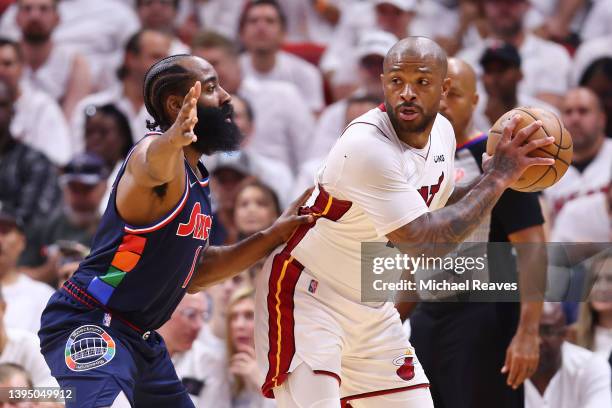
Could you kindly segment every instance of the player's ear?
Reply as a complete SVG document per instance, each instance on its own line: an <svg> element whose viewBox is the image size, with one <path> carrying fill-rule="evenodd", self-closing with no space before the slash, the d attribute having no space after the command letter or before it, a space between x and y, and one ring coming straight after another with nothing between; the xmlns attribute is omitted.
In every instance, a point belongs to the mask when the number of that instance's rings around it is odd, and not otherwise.
<svg viewBox="0 0 612 408"><path fill-rule="evenodd" d="M167 99L164 107L167 113L169 118L174 122L180 111L182 106L182 103L184 98L177 95L170 95Z"/></svg>
<svg viewBox="0 0 612 408"><path fill-rule="evenodd" d="M479 94L476 91L473 95L472 100L472 106L475 108L477 105L480 98Z"/></svg>
<svg viewBox="0 0 612 408"><path fill-rule="evenodd" d="M451 85L451 78L447 77L445 78L444 79L442 85L442 96L446 97L450 89Z"/></svg>

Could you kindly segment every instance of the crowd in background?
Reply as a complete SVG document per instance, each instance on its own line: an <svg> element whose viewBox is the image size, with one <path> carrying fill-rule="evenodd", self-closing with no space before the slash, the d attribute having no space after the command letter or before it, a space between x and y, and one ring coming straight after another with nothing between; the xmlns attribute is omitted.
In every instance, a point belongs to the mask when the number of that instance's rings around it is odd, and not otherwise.
<svg viewBox="0 0 612 408"><path fill-rule="evenodd" d="M228 244L268 227L288 203L308 186L346 124L384 101L380 79L383 58L395 41L411 34L432 37L450 54L470 64L478 76L478 102L471 121L475 130L486 131L502 114L516 106L530 105L554 111L574 137L574 161L563 180L541 195L550 242L611 242L612 232L612 0L24 0L4 0L0 2L0 280L0 384L55 384L40 354L36 337L41 313L54 289L65 281L88 252L115 177L132 146L147 134L147 121L153 121L144 105L142 88L145 72L154 62L171 54L190 53L207 59L217 71L221 86L231 94L236 123L245 137L240 151L202 158L209 171L214 204L211 244ZM275 403L260 396L261 377L254 356L254 295L250 284L260 265L202 293L184 297L169 322L160 329L178 373L199 407L268 407ZM552 351L542 355L542 364L553 364L563 354L573 356L556 365L576 375L594 359L612 359L612 255L600 259L592 299L559 315L554 305L547 305L541 336ZM570 380L563 392L587 392L592 383ZM536 396L526 400L528 408L540 406ZM600 373L610 382L609 366Z"/></svg>

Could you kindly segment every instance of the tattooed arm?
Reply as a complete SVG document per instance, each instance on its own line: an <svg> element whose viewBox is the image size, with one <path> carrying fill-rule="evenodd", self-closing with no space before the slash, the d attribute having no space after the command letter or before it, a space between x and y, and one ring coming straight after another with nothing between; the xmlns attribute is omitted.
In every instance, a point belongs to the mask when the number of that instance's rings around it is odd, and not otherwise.
<svg viewBox="0 0 612 408"><path fill-rule="evenodd" d="M528 157L529 152L550 144L555 140L551 138L538 139L522 144L541 127L541 122L537 121L519 131L512 137L519 118L513 117L504 128L502 137L497 146L492 162L483 175L462 199L453 204L438 210L426 213L407 224L388 234L387 238L403 252L417 256L421 254L430 255L442 255L449 252L469 235L480 223L485 215L489 213L505 189L519 178L526 168L533 165L553 165L555 160L547 158Z"/></svg>
<svg viewBox="0 0 612 408"><path fill-rule="evenodd" d="M469 191L475 187L482 178L482 175L475 178L467 184L460 184L456 185L453 191L448 199L446 204L447 206L456 203L464 197L466 196Z"/></svg>

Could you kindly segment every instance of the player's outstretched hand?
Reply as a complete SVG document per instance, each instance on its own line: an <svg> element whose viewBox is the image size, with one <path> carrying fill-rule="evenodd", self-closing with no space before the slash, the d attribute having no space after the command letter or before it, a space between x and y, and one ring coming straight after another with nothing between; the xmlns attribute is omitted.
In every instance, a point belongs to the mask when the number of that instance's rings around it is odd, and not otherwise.
<svg viewBox="0 0 612 408"><path fill-rule="evenodd" d="M542 125L542 121L535 121L517 132L515 130L520 117L516 114L504 125L502 137L498 143L494 154L489 163L483 166L485 170L493 173L508 186L516 182L528 167L536 165L554 165L554 158L529 157L529 153L537 149L554 143L554 138L550 137L533 140L526 143L530 136L540 129Z"/></svg>
<svg viewBox="0 0 612 408"><path fill-rule="evenodd" d="M501 370L502 374L507 374L507 385L516 390L526 379L530 377L537 371L539 360L540 337L535 333L531 334L527 333L516 333L507 349L505 363Z"/></svg>
<svg viewBox="0 0 612 408"><path fill-rule="evenodd" d="M181 108L175 121L167 132L171 143L178 147L183 147L197 141L197 137L193 130L198 120L197 113L197 101L201 94L201 83L197 80L183 99Z"/></svg>
<svg viewBox="0 0 612 408"><path fill-rule="evenodd" d="M314 222L314 217L311 215L299 215L299 208L303 206L310 196L314 188L309 188L302 193L300 197L295 200L283 213L270 228L270 232L279 239L279 244L288 240L296 229L301 225Z"/></svg>

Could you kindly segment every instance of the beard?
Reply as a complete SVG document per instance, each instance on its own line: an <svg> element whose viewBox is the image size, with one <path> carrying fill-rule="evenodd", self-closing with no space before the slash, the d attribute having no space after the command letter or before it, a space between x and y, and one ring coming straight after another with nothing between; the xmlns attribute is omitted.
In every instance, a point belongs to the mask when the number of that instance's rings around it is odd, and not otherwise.
<svg viewBox="0 0 612 408"><path fill-rule="evenodd" d="M25 27L23 31L23 38L26 43L33 44L44 44L50 39L51 35L51 31L45 31L43 27L39 23L33 22Z"/></svg>
<svg viewBox="0 0 612 408"><path fill-rule="evenodd" d="M192 143L193 147L202 154L210 155L216 152L225 152L239 150L243 137L239 129L233 120L233 108L231 104L227 103L219 107L209 107L198 105L197 110L198 121L193 129L197 137L197 141ZM229 123L227 119L230 119Z"/></svg>
<svg viewBox="0 0 612 408"><path fill-rule="evenodd" d="M403 103L397 106L398 109L402 107L412 107L418 110L421 116L419 120L411 121L409 122L403 121L397 118L394 108L385 102L387 112L389 116L394 128L402 132L411 133L420 133L426 130L429 125L434 121L438 111L428 112L421 107L410 103Z"/></svg>

